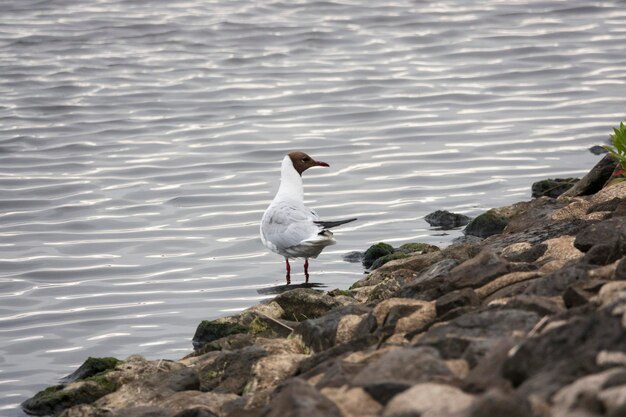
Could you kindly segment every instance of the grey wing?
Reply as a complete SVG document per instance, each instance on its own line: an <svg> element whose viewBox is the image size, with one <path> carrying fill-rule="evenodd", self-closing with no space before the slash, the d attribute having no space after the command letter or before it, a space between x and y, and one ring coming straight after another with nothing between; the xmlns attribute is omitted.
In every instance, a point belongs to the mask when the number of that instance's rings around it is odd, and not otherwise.
<svg viewBox="0 0 626 417"><path fill-rule="evenodd" d="M285 249L299 244L303 241L315 236L319 233L320 227L313 222L319 218L316 215L304 206L299 206L287 204L282 204L270 208L263 219L263 232L265 239L271 242L279 249Z"/></svg>

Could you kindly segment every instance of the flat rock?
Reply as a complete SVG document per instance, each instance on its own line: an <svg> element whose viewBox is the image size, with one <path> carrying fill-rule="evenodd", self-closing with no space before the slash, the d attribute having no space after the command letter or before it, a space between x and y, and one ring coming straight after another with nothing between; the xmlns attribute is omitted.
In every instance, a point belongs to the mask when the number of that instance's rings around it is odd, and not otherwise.
<svg viewBox="0 0 626 417"><path fill-rule="evenodd" d="M395 384L403 384L410 386L420 382L447 381L454 379L451 372L436 350L428 347L420 347L416 348L408 347L392 349L374 361L370 363L355 376L351 382L352 386L369 387L365 391L372 392L376 391L372 387L376 385Z"/></svg>
<svg viewBox="0 0 626 417"><path fill-rule="evenodd" d="M489 249L485 249L475 257L464 262L451 270L449 280L453 288L463 288L467 287L476 288L484 285L498 277L506 274L511 271L510 263Z"/></svg>
<svg viewBox="0 0 626 417"><path fill-rule="evenodd" d="M273 300L284 310L282 318L288 320L299 321L317 318L323 315L334 308L344 305L335 298L316 290L303 288L299 288L282 293Z"/></svg>
<svg viewBox="0 0 626 417"><path fill-rule="evenodd" d="M448 385L432 383L421 383L414 386L393 398L385 407L383 413L383 417L436 417L451 416L464 410L470 407L474 398L459 389Z"/></svg>

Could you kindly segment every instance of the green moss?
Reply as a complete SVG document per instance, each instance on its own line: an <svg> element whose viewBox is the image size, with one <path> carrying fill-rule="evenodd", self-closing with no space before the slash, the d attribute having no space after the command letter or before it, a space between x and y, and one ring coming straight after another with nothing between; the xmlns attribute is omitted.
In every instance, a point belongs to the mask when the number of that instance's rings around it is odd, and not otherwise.
<svg viewBox="0 0 626 417"><path fill-rule="evenodd" d="M498 214L495 210L492 209L478 216L469 223L464 231L465 235L471 235L483 238L496 234L502 233L509 221L509 218Z"/></svg>
<svg viewBox="0 0 626 417"><path fill-rule="evenodd" d="M103 372L103 373L86 378L85 381L95 382L101 390L109 393L114 391L118 388L117 384L116 384L106 377L108 371Z"/></svg>
<svg viewBox="0 0 626 417"><path fill-rule="evenodd" d="M370 268L375 261L379 258L390 254L394 252L394 248L390 245L383 242L380 242L376 244L369 247L366 251L363 257L362 262L365 268Z"/></svg>
<svg viewBox="0 0 626 417"><path fill-rule="evenodd" d="M344 296L354 298L353 294L348 290L345 290L335 289L333 290L328 292L328 295L333 296L331 297Z"/></svg>
<svg viewBox="0 0 626 417"><path fill-rule="evenodd" d="M358 281L354 283L348 288L351 290L357 289L361 287L361 285Z"/></svg>
<svg viewBox="0 0 626 417"><path fill-rule="evenodd" d="M198 326L192 340L195 348L197 349L208 343L230 335L241 333L248 333L248 328L240 324L226 321L222 319L217 320L203 320Z"/></svg>
<svg viewBox="0 0 626 417"><path fill-rule="evenodd" d="M406 258L410 256L405 253L401 252L396 252L391 254L378 258L373 264L372 264L370 269L373 270L378 268L390 261L400 259Z"/></svg>
<svg viewBox="0 0 626 417"><path fill-rule="evenodd" d="M260 317L257 317L249 324L248 329L249 332L254 335L261 333L266 332L269 328L268 324L261 319Z"/></svg>
<svg viewBox="0 0 626 417"><path fill-rule="evenodd" d="M206 376L210 379L220 378L223 374L223 372L216 370L208 370L210 371L206 372Z"/></svg>
<svg viewBox="0 0 626 417"><path fill-rule="evenodd" d="M399 251L405 253L416 253L414 252L428 253L438 251L441 249L436 246L424 243L412 242L414 243L406 243L400 246Z"/></svg>

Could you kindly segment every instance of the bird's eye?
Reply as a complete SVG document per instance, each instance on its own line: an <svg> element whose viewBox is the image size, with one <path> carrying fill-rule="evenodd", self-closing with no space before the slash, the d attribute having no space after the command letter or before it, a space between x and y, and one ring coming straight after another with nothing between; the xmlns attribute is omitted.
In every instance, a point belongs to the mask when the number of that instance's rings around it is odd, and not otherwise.
<svg viewBox="0 0 626 417"><path fill-rule="evenodd" d="M309 157L305 157L303 158L302 159L303 162L307 162L311 159Z"/></svg>

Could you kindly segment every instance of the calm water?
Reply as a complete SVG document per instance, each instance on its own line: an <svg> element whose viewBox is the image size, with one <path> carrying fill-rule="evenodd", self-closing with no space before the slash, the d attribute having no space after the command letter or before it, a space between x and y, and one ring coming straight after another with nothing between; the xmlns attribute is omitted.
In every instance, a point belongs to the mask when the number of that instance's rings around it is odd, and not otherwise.
<svg viewBox="0 0 626 417"><path fill-rule="evenodd" d="M288 150L303 150L332 166L307 172L305 184L308 203L324 218L359 217L359 221L337 230L337 243L311 264L313 281L344 289L363 274L359 265L342 262L342 254L382 240L399 244L412 240L445 245L461 233L430 230L422 217L437 208L472 214L529 197L530 183L542 177L581 175L598 160L586 148L603 142L626 108L626 1L392 1L359 3L355 1L192 1L2 0L0 12L0 416L22 415L16 404L71 371L88 356L143 354L150 358L177 358L188 352L196 323L242 309L264 298L257 290L283 283L283 261L263 248L258 237L258 221L277 188L280 160Z"/></svg>

